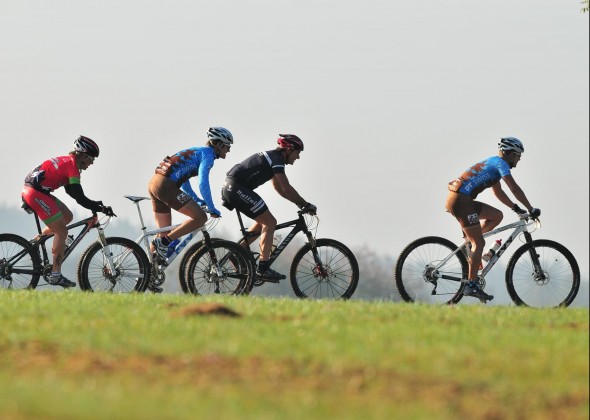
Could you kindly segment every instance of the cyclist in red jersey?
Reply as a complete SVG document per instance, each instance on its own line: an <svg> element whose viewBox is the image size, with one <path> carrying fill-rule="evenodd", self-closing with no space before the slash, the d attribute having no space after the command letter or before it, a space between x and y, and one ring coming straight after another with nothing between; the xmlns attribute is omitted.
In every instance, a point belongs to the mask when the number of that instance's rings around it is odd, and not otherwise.
<svg viewBox="0 0 590 420"><path fill-rule="evenodd" d="M63 186L66 192L82 206L94 212L102 212L110 216L115 216L110 206L104 206L101 201L93 201L86 197L80 183L80 173L89 167L99 155L99 148L94 141L81 135L74 143L74 150L67 155L54 158L45 161L26 176L22 194L22 198L46 225L43 234L55 233L52 247L53 261L52 273L49 278L50 284L65 287L75 287L76 283L69 280L61 274L61 270L67 234L67 224L72 221L73 215L66 205L50 193Z"/></svg>

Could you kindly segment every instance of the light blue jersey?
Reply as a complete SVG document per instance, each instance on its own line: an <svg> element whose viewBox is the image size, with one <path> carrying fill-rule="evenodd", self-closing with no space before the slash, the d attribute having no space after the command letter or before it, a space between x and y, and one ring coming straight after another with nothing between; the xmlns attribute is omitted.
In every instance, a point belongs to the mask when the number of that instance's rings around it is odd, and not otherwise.
<svg viewBox="0 0 590 420"><path fill-rule="evenodd" d="M208 146L201 146L184 149L172 156L167 157L156 167L156 172L169 178L184 192L200 204L206 204L208 210L220 216L220 213L213 204L209 182L209 173L214 164L216 157L214 149ZM196 176L199 178L199 189L203 199L198 196L192 188L189 179Z"/></svg>
<svg viewBox="0 0 590 420"><path fill-rule="evenodd" d="M461 181L461 185L457 192L468 195L475 199L479 193L495 184L504 176L511 175L509 164L504 159L499 156L493 156L482 161L472 166L463 173L459 178Z"/></svg>

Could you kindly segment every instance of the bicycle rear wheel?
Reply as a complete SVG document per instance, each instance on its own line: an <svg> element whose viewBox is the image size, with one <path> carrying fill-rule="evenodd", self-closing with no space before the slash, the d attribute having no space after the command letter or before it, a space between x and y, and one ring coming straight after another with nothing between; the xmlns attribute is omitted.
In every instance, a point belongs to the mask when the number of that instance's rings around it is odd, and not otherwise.
<svg viewBox="0 0 590 420"><path fill-rule="evenodd" d="M31 243L24 238L13 234L0 234L0 288L11 289L35 289L39 281L42 269L41 259L38 252L38 248L31 248Z"/></svg>
<svg viewBox="0 0 590 420"><path fill-rule="evenodd" d="M450 256L457 248L455 244L444 238L431 236L418 239L409 244L399 255L395 268L395 282L400 295L404 301L431 304L457 304L461 299L463 290L466 285L459 280L468 278L468 264L466 256L460 251ZM435 268L440 262L449 256L451 257L443 266ZM451 277L454 279L447 279L443 277Z"/></svg>
<svg viewBox="0 0 590 420"><path fill-rule="evenodd" d="M236 243L224 240L217 239L211 242L211 248L204 245L194 252L189 258L188 267L186 271L187 286L190 293L197 295L219 294L240 295L249 294L253 285L254 268L251 257L246 250ZM212 252L217 263L212 259Z"/></svg>
<svg viewBox="0 0 590 420"><path fill-rule="evenodd" d="M539 308L554 307L566 307L570 305L577 295L580 283L580 271L576 260L569 250L559 243L548 240L535 240L532 242L524 245L517 249L509 261L506 272L506 285L510 296L515 304ZM538 260L539 266L535 263L534 260Z"/></svg>
<svg viewBox="0 0 590 420"><path fill-rule="evenodd" d="M89 246L80 259L78 267L78 276L80 288L85 291L91 292L98 291L119 293L142 292L146 289L150 275L150 264L148 258L142 248L130 239L118 237L106 238L112 260L114 264L115 272L110 271L108 261L104 254L102 246L98 241Z"/></svg>
<svg viewBox="0 0 590 420"><path fill-rule="evenodd" d="M329 239L317 239L315 249L309 244L305 244L296 254L290 267L290 281L295 294L300 298L319 299L350 299L357 287L359 279L359 270L358 263L352 251L343 244L335 240ZM314 255L318 256L319 262Z"/></svg>

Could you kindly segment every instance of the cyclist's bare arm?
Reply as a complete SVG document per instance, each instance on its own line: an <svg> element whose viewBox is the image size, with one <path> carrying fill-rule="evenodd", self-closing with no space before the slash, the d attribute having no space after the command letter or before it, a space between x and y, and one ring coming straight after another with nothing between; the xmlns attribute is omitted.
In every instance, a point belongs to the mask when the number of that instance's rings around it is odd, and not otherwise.
<svg viewBox="0 0 590 420"><path fill-rule="evenodd" d="M523 191L511 175L507 175L502 178L514 196L518 201L524 205L529 212L532 210L532 206ZM503 201L497 196L503 203L512 208L513 203L510 199L508 204ZM496 191L494 188L494 194ZM495 184L499 185L500 183Z"/></svg>
<svg viewBox="0 0 590 420"><path fill-rule="evenodd" d="M273 186L275 189L281 196L297 205L300 208L304 207L307 203L291 185L288 180L287 176L284 174L275 174L272 180Z"/></svg>

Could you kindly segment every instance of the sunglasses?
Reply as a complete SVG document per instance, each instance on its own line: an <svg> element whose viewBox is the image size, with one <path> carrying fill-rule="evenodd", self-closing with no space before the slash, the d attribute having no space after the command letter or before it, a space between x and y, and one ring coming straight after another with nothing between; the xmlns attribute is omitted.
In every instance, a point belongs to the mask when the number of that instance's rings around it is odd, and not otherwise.
<svg viewBox="0 0 590 420"><path fill-rule="evenodd" d="M95 159L96 158L87 154L84 154L84 157L92 163L93 163Z"/></svg>

